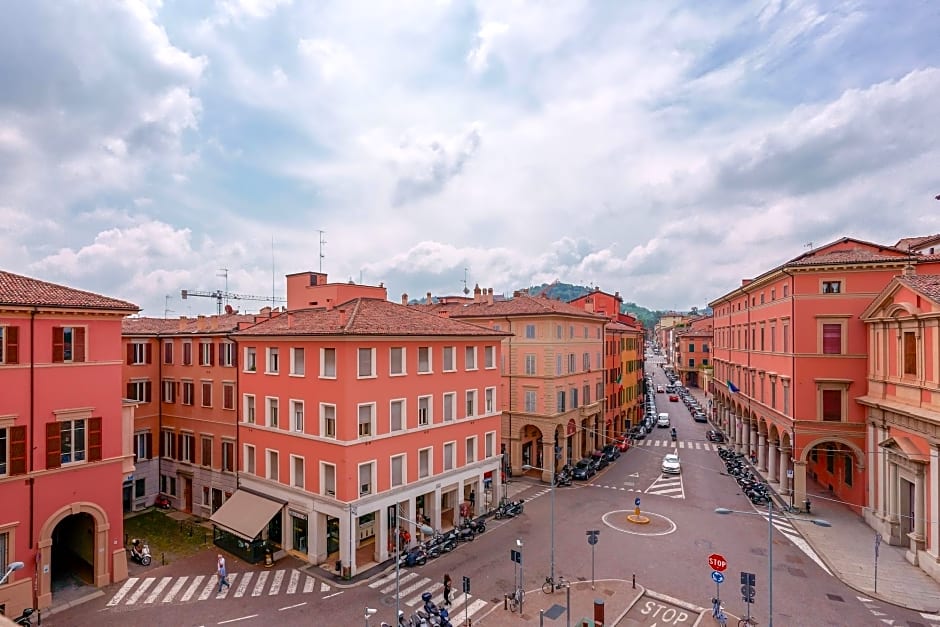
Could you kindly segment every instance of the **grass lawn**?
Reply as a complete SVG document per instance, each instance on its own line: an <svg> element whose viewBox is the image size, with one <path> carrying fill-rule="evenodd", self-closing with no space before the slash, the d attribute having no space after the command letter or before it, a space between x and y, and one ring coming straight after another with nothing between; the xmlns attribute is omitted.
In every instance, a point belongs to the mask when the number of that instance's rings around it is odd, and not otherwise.
<svg viewBox="0 0 940 627"><path fill-rule="evenodd" d="M129 542L132 538L140 538L148 544L155 564L159 564L162 555L168 563L177 559L195 554L212 544L212 531L189 521L182 522L171 519L163 511L152 510L124 520L124 530Z"/></svg>

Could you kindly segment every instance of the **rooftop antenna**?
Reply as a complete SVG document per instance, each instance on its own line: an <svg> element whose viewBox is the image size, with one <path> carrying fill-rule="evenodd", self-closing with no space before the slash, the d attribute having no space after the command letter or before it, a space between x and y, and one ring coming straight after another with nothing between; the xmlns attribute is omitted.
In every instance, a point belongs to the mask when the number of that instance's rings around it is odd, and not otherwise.
<svg viewBox="0 0 940 627"><path fill-rule="evenodd" d="M465 296L470 294L470 290L468 287L468 268L464 268L463 290L462 290Z"/></svg>
<svg viewBox="0 0 940 627"><path fill-rule="evenodd" d="M361 268L360 273L360 277L359 284L361 285L365 284L363 282L363 271Z"/></svg>
<svg viewBox="0 0 940 627"><path fill-rule="evenodd" d="M224 277L225 281L225 297L224 301L225 305L228 305L228 295L229 289L228 278L229 268L222 268L216 276L220 277Z"/></svg>
<svg viewBox="0 0 940 627"><path fill-rule="evenodd" d="M322 265L325 255L323 251L323 248L326 243L324 237L326 230L318 230L319 236L319 272L322 273Z"/></svg>
<svg viewBox="0 0 940 627"><path fill-rule="evenodd" d="M169 302L171 298L171 296L169 295L165 295L165 300L164 319L167 319L169 313L174 313L174 311L169 308Z"/></svg>
<svg viewBox="0 0 940 627"><path fill-rule="evenodd" d="M814 243L811 241L805 244L804 243L804 248L808 248L811 252L813 249Z"/></svg>
<svg viewBox="0 0 940 627"><path fill-rule="evenodd" d="M271 306L273 310L276 302L275 287L275 268L274 245L274 236L272 235L271 241L272 279Z"/></svg>

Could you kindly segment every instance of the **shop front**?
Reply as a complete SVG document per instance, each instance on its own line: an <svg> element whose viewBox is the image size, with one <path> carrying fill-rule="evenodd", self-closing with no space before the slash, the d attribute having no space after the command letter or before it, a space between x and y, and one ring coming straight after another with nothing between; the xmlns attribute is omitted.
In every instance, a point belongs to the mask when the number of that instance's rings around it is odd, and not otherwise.
<svg viewBox="0 0 940 627"><path fill-rule="evenodd" d="M266 552L280 546L282 542L282 514L285 503L240 488L210 517L213 527L213 536L214 544L250 563L258 563L264 560Z"/></svg>

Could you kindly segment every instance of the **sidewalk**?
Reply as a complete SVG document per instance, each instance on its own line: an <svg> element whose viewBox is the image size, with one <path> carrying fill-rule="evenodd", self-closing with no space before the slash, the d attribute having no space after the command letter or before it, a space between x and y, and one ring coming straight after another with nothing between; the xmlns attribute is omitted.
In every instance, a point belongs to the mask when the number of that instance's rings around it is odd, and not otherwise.
<svg viewBox="0 0 940 627"><path fill-rule="evenodd" d="M875 532L849 507L830 499L827 492L808 481L807 490L812 506L812 514L786 514L793 522L806 521L795 526L835 576L848 586L869 597L916 611L940 613L940 583L906 560L904 548L882 543L879 551L877 592L875 592L874 569L874 546ZM688 388L703 407L707 406L706 393L700 388ZM810 519L822 519L831 523L831 527L820 527L810 523ZM785 500L778 495L778 501Z"/></svg>
<svg viewBox="0 0 940 627"><path fill-rule="evenodd" d="M638 585L634 589L630 581L613 579L611 580L597 580L593 590L590 581L580 582L572 582L570 587L571 625L581 625L581 619L593 620L595 601L603 601L604 624L614 626L618 624L626 613L645 591ZM545 594L542 589L527 591L523 601L523 614L513 613L499 605L489 613L473 622L485 625L507 625L534 626L540 624L540 610L545 611L544 625L566 625L565 612L568 599L567 590L558 590L551 594Z"/></svg>

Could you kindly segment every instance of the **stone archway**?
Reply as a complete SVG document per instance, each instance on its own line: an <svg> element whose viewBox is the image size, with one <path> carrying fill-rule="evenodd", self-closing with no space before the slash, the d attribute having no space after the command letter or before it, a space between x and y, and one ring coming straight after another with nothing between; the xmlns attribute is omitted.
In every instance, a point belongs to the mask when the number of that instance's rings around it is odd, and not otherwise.
<svg viewBox="0 0 940 627"><path fill-rule="evenodd" d="M51 605L53 596L52 585L53 553L56 531L60 524L74 516L87 515L91 520L87 522L87 527L78 527L83 533L86 528L89 535L87 556L90 561L89 582L96 587L102 587L110 583L109 546L108 538L110 526L105 511L92 502L78 502L60 508L45 521L40 530L38 546L39 550L38 563L38 587L37 596L39 609L44 609ZM115 551L115 565L122 559ZM123 563L123 571L126 572L126 556ZM122 544L119 553L125 555Z"/></svg>
<svg viewBox="0 0 940 627"><path fill-rule="evenodd" d="M519 435L520 456L521 462L520 466L530 465L534 467L544 468L543 449L546 442L541 429L537 426L531 423L527 423L520 428ZM542 471L534 470L523 472L532 476L540 476Z"/></svg>

